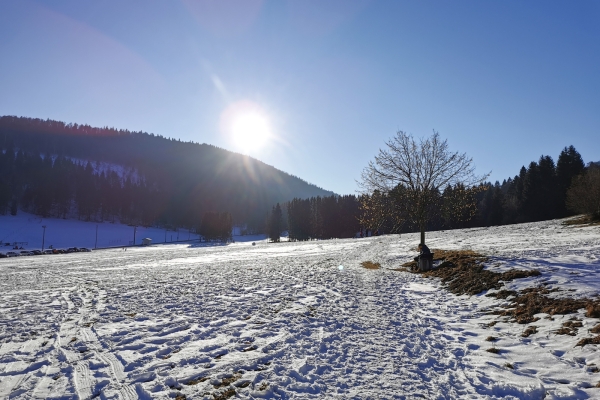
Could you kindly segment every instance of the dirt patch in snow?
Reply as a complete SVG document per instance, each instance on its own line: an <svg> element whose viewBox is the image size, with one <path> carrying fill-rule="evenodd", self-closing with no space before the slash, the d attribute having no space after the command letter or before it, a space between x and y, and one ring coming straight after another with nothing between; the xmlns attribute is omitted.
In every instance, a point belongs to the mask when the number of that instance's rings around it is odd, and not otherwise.
<svg viewBox="0 0 600 400"><path fill-rule="evenodd" d="M530 288L525 289L515 295L510 301L510 303L504 306L505 310L492 312L495 314L512 317L514 322L521 324L526 324L539 320L534 314L545 313L551 315L564 315L574 313L581 309L585 308L586 312L585 316L591 318L598 318L600 315L600 300L594 300L587 298L575 298L565 297L561 298L548 296L552 293L561 291L557 288L549 289L543 286L542 287ZM564 334L575 334L580 324L575 321L568 321L560 330L555 333ZM487 296L496 297L496 293L492 293Z"/></svg>
<svg viewBox="0 0 600 400"><path fill-rule="evenodd" d="M551 296L551 294L562 291L558 288L550 289L543 286L516 291L503 289L504 283L512 280L542 275L539 270L521 270L513 269L503 272L494 272L485 268L484 263L489 260L486 256L469 250L448 251L444 250L433 250L434 258L439 264L434 270L422 273L423 276L440 278L444 286L451 292L457 295L475 295L491 289L498 290L486 295L500 299L507 299L508 303L502 306L502 309L490 312L501 316L510 317L511 321L521 324L530 324L540 319L535 314L545 313L549 315L563 315L575 313L582 309L586 309L585 316L589 318L600 318L600 299L564 297ZM563 324L555 333L574 336L583 325L581 321L573 318ZM595 337L583 339L576 344L583 347L587 344L600 344L600 335ZM402 266L405 271L415 272L417 263L412 261ZM527 337L537 332L536 326L530 326L523 332L522 336ZM600 324L592 329L592 333L600 334Z"/></svg>
<svg viewBox="0 0 600 400"><path fill-rule="evenodd" d="M568 321L563 323L561 328L556 331L555 333L559 335L565 335L576 336L578 329L579 328L583 327L583 323L579 319L575 318L573 318Z"/></svg>
<svg viewBox="0 0 600 400"><path fill-rule="evenodd" d="M565 225L600 225L600 219L593 216L587 215L582 215L567 220L562 223Z"/></svg>
<svg viewBox="0 0 600 400"><path fill-rule="evenodd" d="M361 266L365 268L366 269L380 269L381 267L382 266L378 263L376 263L369 261L365 261L361 263Z"/></svg>
<svg viewBox="0 0 600 400"><path fill-rule="evenodd" d="M520 270L512 269L505 272L494 272L484 268L483 263L489 259L485 256L470 250L433 250L434 262L438 261L440 264L433 270L423 273L424 276L441 278L442 284L451 292L457 295L475 295L491 289L500 289L506 282L517 279L534 276L538 276L542 273L536 270ZM414 269L417 263L413 261L402 265L408 269ZM504 291L512 295L515 293Z"/></svg>

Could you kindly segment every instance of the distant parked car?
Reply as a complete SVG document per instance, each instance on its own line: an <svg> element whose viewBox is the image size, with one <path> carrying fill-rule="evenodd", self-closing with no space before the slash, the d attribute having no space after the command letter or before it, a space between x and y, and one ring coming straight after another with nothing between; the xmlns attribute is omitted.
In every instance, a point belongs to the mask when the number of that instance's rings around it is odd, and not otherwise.
<svg viewBox="0 0 600 400"><path fill-rule="evenodd" d="M33 255L42 255L43 253L39 250L34 250L30 252L32 256Z"/></svg>
<svg viewBox="0 0 600 400"><path fill-rule="evenodd" d="M32 254L31 252L24 250L22 251L20 251L21 256L31 256Z"/></svg>
<svg viewBox="0 0 600 400"><path fill-rule="evenodd" d="M70 253L77 252L80 250L76 247L71 247L73 248L68 248L66 251L66 253Z"/></svg>
<svg viewBox="0 0 600 400"><path fill-rule="evenodd" d="M0 258L7 258L7 255L4 253L0 253Z"/></svg>
<svg viewBox="0 0 600 400"><path fill-rule="evenodd" d="M79 248L79 250L77 251L82 252L91 252L92 250L88 248Z"/></svg>
<svg viewBox="0 0 600 400"><path fill-rule="evenodd" d="M20 256L20 254L12 251L6 253L7 257L16 257Z"/></svg>
<svg viewBox="0 0 600 400"><path fill-rule="evenodd" d="M43 254L54 254L54 249L48 249L44 251Z"/></svg>

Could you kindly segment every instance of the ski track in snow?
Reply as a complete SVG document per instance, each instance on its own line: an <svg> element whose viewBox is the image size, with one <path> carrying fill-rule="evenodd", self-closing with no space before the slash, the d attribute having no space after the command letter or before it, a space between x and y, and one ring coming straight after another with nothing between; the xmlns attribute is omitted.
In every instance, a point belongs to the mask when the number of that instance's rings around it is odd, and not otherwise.
<svg viewBox="0 0 600 400"><path fill-rule="evenodd" d="M443 290L435 280L391 270L412 257L418 234L355 239L291 243L205 247L159 246L146 248L0 260L0 398L110 399L171 398L181 393L190 398L211 398L233 388L240 398L346 399L563 398L600 398L600 389L592 388L600 378L589 365L600 362L595 345L573 348L578 339L591 336L582 328L576 337L552 335L563 320L536 323L542 333L526 338L519 337L525 326L501 322L491 328L485 325L496 318L483 312L499 302L483 296L457 297ZM471 248L491 255L494 268L539 268L544 275L507 284L512 290L543 283L577 289L577 295L599 294L600 227L564 227L559 220L540 223L431 233L427 235L431 248ZM500 337L501 354L484 352L491 345L484 339L492 334ZM368 260L381 263L382 270L364 270L359 263ZM591 328L598 320L586 319L584 328Z"/></svg>

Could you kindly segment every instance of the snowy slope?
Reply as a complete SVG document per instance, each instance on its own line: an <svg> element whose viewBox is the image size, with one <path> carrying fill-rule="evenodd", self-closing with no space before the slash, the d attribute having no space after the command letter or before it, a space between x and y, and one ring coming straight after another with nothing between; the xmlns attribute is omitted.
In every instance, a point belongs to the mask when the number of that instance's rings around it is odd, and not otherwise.
<svg viewBox="0 0 600 400"><path fill-rule="evenodd" d="M208 247L178 244L51 256L0 259L0 398L165 398L229 398L359 399L420 398L600 398L600 389L593 388L600 379L592 364L600 365L598 346L574 347L580 338L593 336L586 331L600 321L581 316L584 326L575 337L553 334L569 316L538 320L538 334L522 338L523 325L500 322L489 328L488 323L497 318L484 312L501 301L482 296L455 296L442 289L438 282L417 275L391 270L413 257L417 234L356 239L272 244L261 242ZM572 296L599 294L600 227L564 227L559 220L494 228L429 233L430 248L473 249L493 256L489 267L500 270L512 267L541 269L543 275L511 282L511 289L543 284L577 289ZM491 346L485 339L492 334L498 338L499 355L484 351ZM365 260L382 263L383 270L367 270L359 266Z"/></svg>
<svg viewBox="0 0 600 400"><path fill-rule="evenodd" d="M198 235L182 229L177 232L156 228L136 227L106 222L102 223L97 223L55 218L44 218L26 213L20 212L16 216L6 215L0 215L0 252L10 251L11 246L5 246L6 243L12 244L16 242L28 250L41 249L44 230L42 226L46 225L45 236L45 249L51 245L55 248L86 247L93 249L96 245L96 231L97 233L97 247L112 247L127 246L132 244L135 235L136 244L140 245L143 238L151 238L156 243L173 242L179 240L197 239Z"/></svg>

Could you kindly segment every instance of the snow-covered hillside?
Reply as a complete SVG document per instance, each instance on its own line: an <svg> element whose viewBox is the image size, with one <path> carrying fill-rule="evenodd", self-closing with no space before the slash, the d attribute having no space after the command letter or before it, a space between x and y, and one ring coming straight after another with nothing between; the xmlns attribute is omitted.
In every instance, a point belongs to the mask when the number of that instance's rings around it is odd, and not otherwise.
<svg viewBox="0 0 600 400"><path fill-rule="evenodd" d="M161 243L198 239L198 235L181 229L177 232L156 228L135 227L122 224L85 222L76 220L55 218L43 218L30 214L21 212L15 216L7 215L0 215L0 252L10 251L14 243L27 250L41 249L43 240L46 249L51 245L55 248L82 247L94 248L128 246L133 243L135 233L135 243L139 245L143 238L151 238L154 243ZM46 226L44 238L44 226Z"/></svg>
<svg viewBox="0 0 600 400"><path fill-rule="evenodd" d="M525 338L520 335L525 327L484 312L499 301L486 296L456 296L445 291L437 281L414 274L392 270L413 257L418 234L357 239L270 244L264 242L208 247L176 244L130 249L0 260L0 398L152 398L225 399L230 397L295 399L488 398L598 398L600 354L596 345L574 346L581 338L594 336L587 331L600 321L577 314L584 326L573 336L554 334L572 315L555 315L553 321L540 314L537 333ZM506 286L512 289L541 285L574 289L572 296L592 296L600 293L600 227L563 226L561 220L492 228L438 232L427 235L431 248L472 249L491 256L488 268L502 270L513 267L541 270L541 276L513 281ZM381 262L382 270L367 270L360 266L361 261ZM499 338L493 345L485 340L490 336ZM500 350L495 354L485 351L493 346Z"/></svg>

